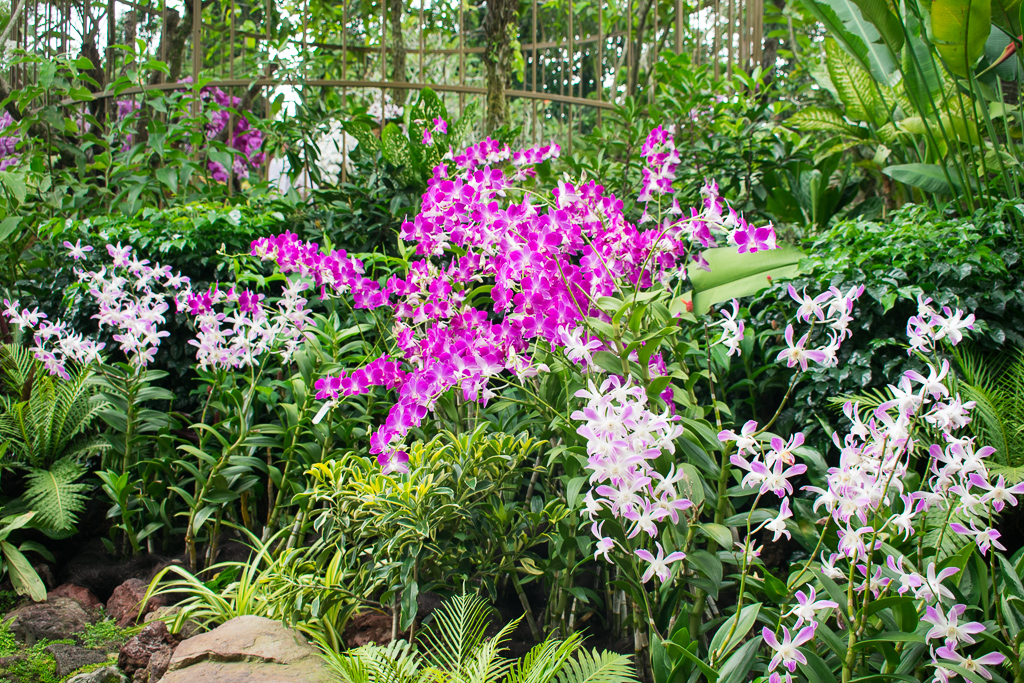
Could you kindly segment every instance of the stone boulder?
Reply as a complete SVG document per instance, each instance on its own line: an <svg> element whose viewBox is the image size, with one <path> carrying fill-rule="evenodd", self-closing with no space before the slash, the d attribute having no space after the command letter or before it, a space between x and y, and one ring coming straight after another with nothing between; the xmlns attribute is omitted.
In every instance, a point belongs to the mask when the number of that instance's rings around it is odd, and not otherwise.
<svg viewBox="0 0 1024 683"><path fill-rule="evenodd" d="M173 620L181 610L181 607L176 605L158 607L159 608L145 615L143 622L147 624L154 620L161 620L168 624L168 629L173 624ZM196 622L190 619L186 619L182 625L180 632L174 633L178 640L184 640L200 633L202 629Z"/></svg>
<svg viewBox="0 0 1024 683"><path fill-rule="evenodd" d="M165 623L161 621L152 621L122 646L118 656L118 666L127 676L134 676L137 671L147 669L152 658L158 653L162 653L161 657L169 662L171 654L179 640L169 633Z"/></svg>
<svg viewBox="0 0 1024 683"><path fill-rule="evenodd" d="M46 646L45 650L54 657L56 664L56 674L58 678L62 678L85 666L105 662L108 655L102 650L83 648L75 645L56 643Z"/></svg>
<svg viewBox="0 0 1024 683"><path fill-rule="evenodd" d="M119 627L124 628L132 625L141 617L166 604L162 597L151 597L143 607L142 602L148 588L148 584L140 579L133 578L124 582L114 590L106 605L106 611Z"/></svg>
<svg viewBox="0 0 1024 683"><path fill-rule="evenodd" d="M9 622L10 631L14 634L16 639L30 645L41 639L54 640L68 639L84 631L86 627L97 622L99 615L97 611L86 609L76 599L59 597L47 602L27 605L17 609L7 615L3 620Z"/></svg>
<svg viewBox="0 0 1024 683"><path fill-rule="evenodd" d="M76 675L66 681L66 683L129 683L129 679L114 666L105 666L91 671Z"/></svg>
<svg viewBox="0 0 1024 683"><path fill-rule="evenodd" d="M286 627L274 620L255 616L240 616L211 631L189 638L178 645L170 659L168 670L161 683L260 683L329 683L332 679L324 662L316 649L305 640L298 631Z"/></svg>
<svg viewBox="0 0 1024 683"><path fill-rule="evenodd" d="M87 609L97 609L103 606L101 601L87 588L71 583L64 583L48 593L47 600L53 600L60 597L74 599Z"/></svg>

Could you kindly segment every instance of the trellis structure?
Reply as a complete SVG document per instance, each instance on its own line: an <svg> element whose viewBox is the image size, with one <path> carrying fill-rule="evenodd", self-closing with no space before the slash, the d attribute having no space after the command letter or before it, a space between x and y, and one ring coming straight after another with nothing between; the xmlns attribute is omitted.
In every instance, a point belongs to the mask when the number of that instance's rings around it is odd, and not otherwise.
<svg viewBox="0 0 1024 683"><path fill-rule="evenodd" d="M154 71L137 87L118 90L117 98L135 95L147 88L166 90L185 88L182 79L198 74L210 80L209 85L247 94L250 106L270 108L271 93L289 89L326 88L374 96L418 90L428 85L462 110L469 99L487 96L486 62L495 40L485 30L488 12L511 0L489 0L479 8L458 0L342 0L333 4L320 0L210 0L154 0L52 0L48 2L13 0L11 38L24 51L89 57L97 67L94 74L103 87L95 98L114 97L109 87L133 56L114 46L138 43L144 47L134 59L154 58L169 64L170 76ZM648 92L654 64L663 48L689 53L695 62L713 63L717 72L750 67L761 62L763 0L625 0L595 4L587 0L520 0L509 30L516 66L504 91L514 123L523 125L524 136L536 140L555 137L571 145L574 133L601 122L601 113L631 94ZM8 88L15 88L38 75L38 66L10 68Z"/></svg>

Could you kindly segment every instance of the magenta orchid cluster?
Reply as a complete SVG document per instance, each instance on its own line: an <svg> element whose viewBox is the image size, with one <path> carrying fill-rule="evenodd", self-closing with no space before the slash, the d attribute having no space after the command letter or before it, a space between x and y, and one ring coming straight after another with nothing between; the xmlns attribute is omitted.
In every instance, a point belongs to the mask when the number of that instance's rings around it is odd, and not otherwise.
<svg viewBox="0 0 1024 683"><path fill-rule="evenodd" d="M108 327L114 331L112 337L131 365L142 369L152 361L168 332L160 329L166 318L172 291L188 284L188 278L172 273L170 266L150 265L150 261L133 254L132 246L106 245L106 250L111 259L110 267L104 266L95 271L75 270L77 277L98 311L93 317L101 328ZM60 320L49 321L46 314L36 310L19 309L18 303L5 300L3 314L26 332L32 332L34 339L33 355L50 373L67 380L70 376L66 368L69 362L85 365L99 360L105 344L91 341ZM64 242L73 260L83 259L92 247Z"/></svg>
<svg viewBox="0 0 1024 683"><path fill-rule="evenodd" d="M598 540L595 558L603 556L610 561L608 554L619 545L612 537L604 535L605 520L597 521L604 509L622 526L626 544L632 540L637 546L652 540L657 554L643 547L633 548L633 553L648 564L640 580L646 583L656 575L663 583L671 577L671 564L685 558L685 553L677 551L666 555L659 540L659 522L669 518L674 525L680 522L679 513L694 506L692 502L678 493L676 485L686 478L685 472L673 468L665 477L658 473L652 462L664 452L675 453L674 440L684 433L676 418L666 411L659 415L649 410L645 390L627 380L624 385L616 375L602 381L599 389L591 380L587 389L576 392L576 397L588 399L585 407L572 413L571 419L582 422L577 431L587 442L589 479L592 489L586 493L584 514L590 519L592 532Z"/></svg>
<svg viewBox="0 0 1024 683"><path fill-rule="evenodd" d="M307 300L301 294L309 286L298 279L288 281L274 305L266 305L264 295L233 287L225 291L216 286L204 291L196 292L186 288L175 299L178 311L185 310L193 317L198 336L188 343L196 348L196 357L201 368L236 369L256 366L267 352L279 353L285 363L289 362L293 354L308 336L307 328L313 324L310 311L306 308ZM225 310L217 311L217 305L223 306ZM232 310L229 314L225 311L229 306Z"/></svg>
<svg viewBox="0 0 1024 683"><path fill-rule="evenodd" d="M426 146L434 145L433 134L447 134L447 122L441 117L434 117L430 126L425 127L423 131L422 144Z"/></svg>
<svg viewBox="0 0 1024 683"><path fill-rule="evenodd" d="M233 129L229 134L227 143L236 153L232 165L232 172L236 178L248 178L250 169L257 168L263 163L265 156L260 150L263 143L263 135L260 130L253 128L245 115L240 115ZM205 127L206 140L212 140L221 135L230 124L232 114L229 110L238 108L243 103L240 97L230 95L218 87L202 88L200 97L203 102L214 102L217 106L208 113L208 120ZM220 183L228 183L229 175L227 169L220 163L208 160L207 167L213 180ZM182 82L191 82L191 78L187 78Z"/></svg>
<svg viewBox="0 0 1024 683"><path fill-rule="evenodd" d="M382 385L397 390L398 398L384 423L371 435L371 451L387 470L401 469L404 436L431 412L439 396L453 388L461 389L462 400L484 403L494 396L493 381L519 381L548 369L532 360L531 348L565 350L571 361L589 358L589 352L609 347L586 327L586 318L611 319L596 303L600 297L613 295L623 286L647 288L683 277L687 263L700 262L702 250L727 241L733 233L722 219L724 201L710 196L710 209L695 210L689 218L674 213L656 229L642 231L625 219L622 201L593 181L578 186L565 177L547 198L520 191L515 183L529 167L559 153L554 144L517 153L512 177L499 165L514 158L510 148L488 139L451 158L458 171L437 165L424 193L420 213L402 225L400 238L415 245L420 260L411 261L406 277L392 276L384 287L363 275L363 264L341 252L325 252L288 234L254 241L251 253L276 264L283 273L296 272L311 279L322 295L351 293L356 309L390 308L393 312L395 347L387 361L400 370L375 377L348 372L317 381L318 398L329 402ZM491 283L489 311L467 296L483 282ZM650 359L654 368L665 365L657 354Z"/></svg>

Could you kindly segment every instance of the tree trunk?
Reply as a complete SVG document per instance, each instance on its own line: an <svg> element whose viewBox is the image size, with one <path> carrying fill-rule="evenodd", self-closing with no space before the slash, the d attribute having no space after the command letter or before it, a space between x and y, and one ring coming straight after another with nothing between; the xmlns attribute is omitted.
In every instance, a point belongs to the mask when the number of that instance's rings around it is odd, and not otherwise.
<svg viewBox="0 0 1024 683"><path fill-rule="evenodd" d="M406 51L402 27L403 11L403 0L387 0L390 17L391 36L390 41L390 57L393 70L392 81L403 83L407 81L406 66ZM400 106L404 105L407 93L405 88L394 88L392 92L392 98L395 104Z"/></svg>
<svg viewBox="0 0 1024 683"><path fill-rule="evenodd" d="M518 0L487 0L488 9L484 24L487 47L485 52L486 78L487 87L485 128L489 134L506 123L508 115L507 103L504 90L509 76L512 51L512 40L518 27L517 14Z"/></svg>
<svg viewBox="0 0 1024 683"><path fill-rule="evenodd" d="M764 24L763 35L767 37L764 39L761 64L764 75L765 91L771 85L775 77L777 59L780 42L778 38L771 36L772 33L784 28L785 26L765 21ZM785 0L772 0L781 13L785 6Z"/></svg>

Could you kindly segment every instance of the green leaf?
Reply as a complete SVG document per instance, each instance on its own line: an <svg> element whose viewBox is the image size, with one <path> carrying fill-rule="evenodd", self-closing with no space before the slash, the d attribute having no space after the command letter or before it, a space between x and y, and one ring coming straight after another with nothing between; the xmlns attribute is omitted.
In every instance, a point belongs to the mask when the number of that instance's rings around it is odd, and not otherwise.
<svg viewBox="0 0 1024 683"><path fill-rule="evenodd" d="M717 543L719 547L729 549L732 545L732 535L728 527L720 524L710 523L698 524L698 528L710 539Z"/></svg>
<svg viewBox="0 0 1024 683"><path fill-rule="evenodd" d="M24 175L7 171L0 171L0 181L9 193L21 204L25 201L27 194L27 188L24 179Z"/></svg>
<svg viewBox="0 0 1024 683"><path fill-rule="evenodd" d="M156 178L173 193L177 193L178 179L177 170L170 167L162 166L156 170Z"/></svg>
<svg viewBox="0 0 1024 683"><path fill-rule="evenodd" d="M48 470L34 469L27 475L28 486L23 496L24 502L38 513L34 521L42 527L59 531L75 528L77 521L76 515L85 508L86 494L90 487L85 483L75 483L86 471L84 467L70 459L66 458L53 464Z"/></svg>
<svg viewBox="0 0 1024 683"><path fill-rule="evenodd" d="M36 602L40 602L46 600L46 587L26 557L16 548L7 541L0 541L0 551L3 555L8 568L8 574L17 593L21 595L27 595Z"/></svg>
<svg viewBox="0 0 1024 683"><path fill-rule="evenodd" d="M22 528L29 523L36 513L34 510L21 515L4 517L0 522L3 526L0 529L0 540L4 540L13 531Z"/></svg>
<svg viewBox="0 0 1024 683"><path fill-rule="evenodd" d="M997 26L1007 32L1012 36L1019 36L1022 32L1022 26L1020 17L1021 11L1024 7L1021 0L992 0L991 4L992 22Z"/></svg>
<svg viewBox="0 0 1024 683"><path fill-rule="evenodd" d="M834 674L821 657L811 649L804 647L798 649L805 657L808 663L804 664L798 664L799 669L807 678L810 683L837 683L837 679Z"/></svg>
<svg viewBox="0 0 1024 683"><path fill-rule="evenodd" d="M884 11L891 13L883 0L823 0L833 11L835 16L842 24L845 30L843 35L830 30L830 37L836 41L853 60L858 69L883 84L891 85L897 65L896 55L898 51L894 53L893 46L902 46L902 29L895 16L886 17ZM884 28L880 30L871 19L865 17L862 6L869 9L874 20L882 24Z"/></svg>
<svg viewBox="0 0 1024 683"><path fill-rule="evenodd" d="M820 131L848 136L863 139L866 135L866 130L845 120L839 112L831 109L824 109L817 107L808 107L797 112L787 120L788 124L801 131Z"/></svg>
<svg viewBox="0 0 1024 683"><path fill-rule="evenodd" d="M883 169L883 173L897 181L913 187L916 187L930 193L946 195L952 195L962 191L963 187L959 180L958 174L947 169L948 177L941 166L934 164L912 163L889 166Z"/></svg>
<svg viewBox="0 0 1024 683"><path fill-rule="evenodd" d="M410 162L411 156L409 146L409 140L402 132L398 125L393 122L386 125L381 136L381 146L384 159L391 164L397 167L402 168L407 167Z"/></svg>
<svg viewBox="0 0 1024 683"><path fill-rule="evenodd" d="M866 72L871 72L871 64L868 57L867 46L862 38L848 31L843 21L833 7L828 3L815 0L800 0L804 7L825 26L827 35L836 40L857 64L862 69Z"/></svg>
<svg viewBox="0 0 1024 683"><path fill-rule="evenodd" d="M747 680L747 676L756 659L757 651L763 639L760 635L743 644L721 667L719 673L719 683L741 683L741 681Z"/></svg>
<svg viewBox="0 0 1024 683"><path fill-rule="evenodd" d="M885 103L878 97L877 85L873 80L872 75L859 68L855 62L834 40L827 38L825 42L826 64L831 81L839 98L844 105L846 116L857 121L868 122L877 127L888 120Z"/></svg>
<svg viewBox="0 0 1024 683"><path fill-rule="evenodd" d="M709 646L709 652L714 660L719 660L726 655L740 643L755 623L761 607L761 603L756 603L745 607L738 614L734 614L720 626Z"/></svg>
<svg viewBox="0 0 1024 683"><path fill-rule="evenodd" d="M735 248L725 247L705 251L704 255L710 267L710 272L691 267L688 272L693 289L693 304L695 313L703 313L716 304L754 294L769 286L773 279L793 277L799 272L798 262L804 257L803 251L790 247L753 253L739 254Z"/></svg>
<svg viewBox="0 0 1024 683"><path fill-rule="evenodd" d="M964 78L968 76L983 53L985 44L991 30L992 12L991 0L934 0L931 4L931 23L933 42L952 73Z"/></svg>
<svg viewBox="0 0 1024 683"><path fill-rule="evenodd" d="M706 677L709 683L717 683L719 672L712 668L699 657L688 649L682 647L671 641L664 642L674 651L696 664Z"/></svg>
<svg viewBox="0 0 1024 683"><path fill-rule="evenodd" d="M18 227L22 219L22 216L9 216L0 223L0 241L6 240Z"/></svg>
<svg viewBox="0 0 1024 683"><path fill-rule="evenodd" d="M690 565L696 569L715 584L720 584L722 580L723 572L722 562L715 556L706 550L694 550L686 556Z"/></svg>

